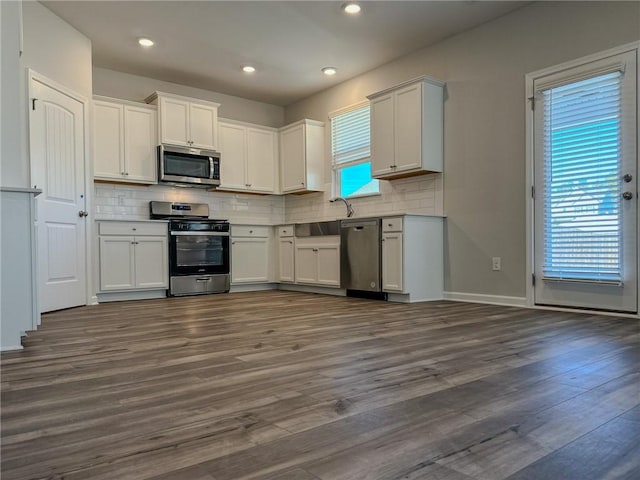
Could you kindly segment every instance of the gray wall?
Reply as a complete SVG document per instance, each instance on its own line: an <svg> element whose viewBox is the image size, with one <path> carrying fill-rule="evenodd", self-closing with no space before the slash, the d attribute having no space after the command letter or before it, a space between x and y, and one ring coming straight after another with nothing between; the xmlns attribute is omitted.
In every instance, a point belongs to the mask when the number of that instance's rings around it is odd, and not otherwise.
<svg viewBox="0 0 640 480"><path fill-rule="evenodd" d="M26 186L24 167L21 162L23 158L20 125L21 127L20 116L22 103L20 101L20 78L19 71L20 59L19 55L20 41L20 12L21 4L17 2L0 2L0 51L1 67L0 88L1 121L0 186Z"/></svg>
<svg viewBox="0 0 640 480"><path fill-rule="evenodd" d="M240 121L244 121L274 127L279 127L283 125L284 117L284 108L279 106L259 102L187 86L136 75L119 72L95 67L94 72L93 84L94 94L141 102L155 91L162 91L220 103L219 116Z"/></svg>
<svg viewBox="0 0 640 480"><path fill-rule="evenodd" d="M640 39L640 2L536 2L500 18L409 55L290 106L284 111L287 124L302 118L326 120L328 112L362 100L369 94L424 74L432 75L447 82L447 98L445 102L445 143L444 210L448 217L445 259L445 287L446 291L520 297L525 297L525 234L525 74L537 70ZM502 272L491 272L492 256L502 256Z"/></svg>

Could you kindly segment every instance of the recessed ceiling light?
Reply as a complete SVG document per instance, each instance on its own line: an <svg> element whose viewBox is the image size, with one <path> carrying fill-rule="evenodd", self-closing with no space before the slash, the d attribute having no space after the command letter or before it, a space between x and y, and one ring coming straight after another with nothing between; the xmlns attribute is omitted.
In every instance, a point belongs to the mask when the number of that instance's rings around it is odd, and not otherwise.
<svg viewBox="0 0 640 480"><path fill-rule="evenodd" d="M154 43L151 39L147 38L139 38L138 41L139 45L140 45L144 47L150 47L154 45Z"/></svg>
<svg viewBox="0 0 640 480"><path fill-rule="evenodd" d="M248 65L242 67L243 72L248 73L253 73L256 71L255 67Z"/></svg>
<svg viewBox="0 0 640 480"><path fill-rule="evenodd" d="M337 69L334 67L325 67L321 70L325 75L330 76L332 76L336 74L337 73Z"/></svg>
<svg viewBox="0 0 640 480"><path fill-rule="evenodd" d="M349 3L345 3L342 7L343 11L348 14L353 15L357 14L361 12L361 7L358 3L352 2L347 2Z"/></svg>

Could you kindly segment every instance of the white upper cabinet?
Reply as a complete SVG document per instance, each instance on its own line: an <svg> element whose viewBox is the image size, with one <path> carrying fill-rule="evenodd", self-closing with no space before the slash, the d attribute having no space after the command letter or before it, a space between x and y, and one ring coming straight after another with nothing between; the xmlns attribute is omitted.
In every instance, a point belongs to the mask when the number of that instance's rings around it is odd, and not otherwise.
<svg viewBox="0 0 640 480"><path fill-rule="evenodd" d="M423 77L369 96L371 104L371 132L372 176L378 178L396 178L443 171L443 97L444 83L429 77Z"/></svg>
<svg viewBox="0 0 640 480"><path fill-rule="evenodd" d="M298 193L310 191L322 191L324 187L324 164L325 160L324 137L324 123L305 119L305 120L280 128L280 153L281 187L282 193Z"/></svg>
<svg viewBox="0 0 640 480"><path fill-rule="evenodd" d="M213 150L217 150L218 144L218 110L219 104L160 92L156 92L147 98L146 102L158 105L160 143Z"/></svg>
<svg viewBox="0 0 640 480"><path fill-rule="evenodd" d="M276 129L227 120L219 122L221 165L221 186L217 189L222 190L247 191L255 193L275 193L276 189L277 160L278 146Z"/></svg>
<svg viewBox="0 0 640 480"><path fill-rule="evenodd" d="M98 180L116 180L120 182L143 183L157 183L157 158L156 154L157 138L157 117L156 108L147 105L98 97L94 97L93 108L94 178Z"/></svg>

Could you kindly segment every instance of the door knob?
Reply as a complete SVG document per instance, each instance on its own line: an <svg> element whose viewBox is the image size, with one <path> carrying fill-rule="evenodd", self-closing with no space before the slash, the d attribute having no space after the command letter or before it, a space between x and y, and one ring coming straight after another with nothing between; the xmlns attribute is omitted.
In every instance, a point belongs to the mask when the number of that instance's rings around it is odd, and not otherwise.
<svg viewBox="0 0 640 480"><path fill-rule="evenodd" d="M628 183L632 181L633 177L631 174L625 174L623 177L624 182Z"/></svg>
<svg viewBox="0 0 640 480"><path fill-rule="evenodd" d="M622 195L623 199L627 200L631 200L633 197L633 193L629 191L622 193Z"/></svg>
<svg viewBox="0 0 640 480"><path fill-rule="evenodd" d="M86 217L88 216L88 212L83 210L80 210L78 213L79 217Z"/></svg>

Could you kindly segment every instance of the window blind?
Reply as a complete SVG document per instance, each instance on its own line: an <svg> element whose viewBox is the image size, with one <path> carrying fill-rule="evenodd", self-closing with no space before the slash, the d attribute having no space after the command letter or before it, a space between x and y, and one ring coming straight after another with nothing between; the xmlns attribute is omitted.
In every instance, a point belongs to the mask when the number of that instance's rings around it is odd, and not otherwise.
<svg viewBox="0 0 640 480"><path fill-rule="evenodd" d="M621 201L620 168L621 164L621 72L616 71L541 91L543 112L544 198L544 251L543 274L549 279L610 283L620 283L622 278Z"/></svg>
<svg viewBox="0 0 640 480"><path fill-rule="evenodd" d="M370 105L366 105L336 116L331 119L332 139L332 157L334 165L337 165L360 160L370 157Z"/></svg>

